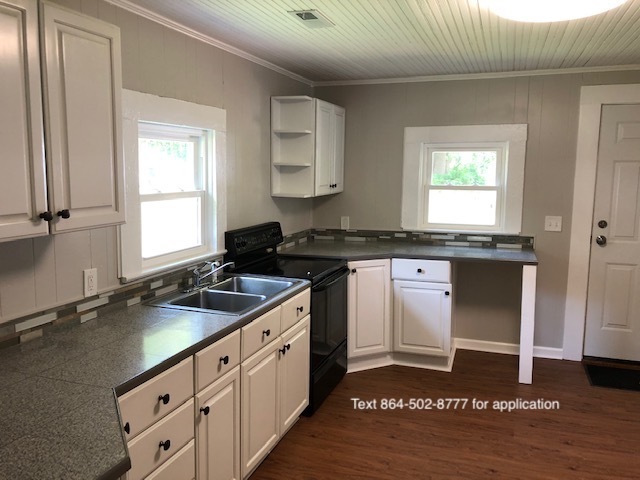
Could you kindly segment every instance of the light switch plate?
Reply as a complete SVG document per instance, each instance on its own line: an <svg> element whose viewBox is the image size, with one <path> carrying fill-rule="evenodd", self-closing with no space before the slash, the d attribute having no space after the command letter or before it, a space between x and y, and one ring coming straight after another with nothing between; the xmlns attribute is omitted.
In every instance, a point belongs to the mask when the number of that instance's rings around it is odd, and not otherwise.
<svg viewBox="0 0 640 480"><path fill-rule="evenodd" d="M348 230L349 228L349 216L341 216L341 229L344 230Z"/></svg>
<svg viewBox="0 0 640 480"><path fill-rule="evenodd" d="M562 216L545 216L545 231L556 232L562 232Z"/></svg>
<svg viewBox="0 0 640 480"><path fill-rule="evenodd" d="M84 269L84 296L87 297L97 295L97 287L98 277L97 268L93 268L89 269Z"/></svg>

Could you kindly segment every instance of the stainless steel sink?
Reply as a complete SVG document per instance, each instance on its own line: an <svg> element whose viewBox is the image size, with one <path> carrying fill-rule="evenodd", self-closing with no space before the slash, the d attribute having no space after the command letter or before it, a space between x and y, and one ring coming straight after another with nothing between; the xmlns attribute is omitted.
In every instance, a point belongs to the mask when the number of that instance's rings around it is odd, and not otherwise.
<svg viewBox="0 0 640 480"><path fill-rule="evenodd" d="M188 307L237 313L254 306L266 300L266 295L259 295L230 292L223 292L212 290L200 290L174 300L167 302L171 304Z"/></svg>
<svg viewBox="0 0 640 480"><path fill-rule="evenodd" d="M184 292L169 294L151 301L147 304L153 306L210 313L233 315L240 315L248 312L261 304L300 282L257 277L233 276L224 279L209 287L189 292Z"/></svg>
<svg viewBox="0 0 640 480"><path fill-rule="evenodd" d="M279 293L294 285L294 283L289 281L266 279L267 278L248 277L236 276L221 281L209 287L210 290L215 291L233 292L256 295L263 295L269 297Z"/></svg>

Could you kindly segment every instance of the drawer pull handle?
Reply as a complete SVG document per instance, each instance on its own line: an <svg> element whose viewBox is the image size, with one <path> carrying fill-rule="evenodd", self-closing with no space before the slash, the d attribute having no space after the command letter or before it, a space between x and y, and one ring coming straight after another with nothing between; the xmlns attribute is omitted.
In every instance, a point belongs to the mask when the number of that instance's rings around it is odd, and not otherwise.
<svg viewBox="0 0 640 480"><path fill-rule="evenodd" d="M163 404L166 405L169 403L170 399L170 394L166 393L168 394L162 395L161 394L158 398L158 401L162 401Z"/></svg>
<svg viewBox="0 0 640 480"><path fill-rule="evenodd" d="M288 350L290 350L291 346L290 344L285 344L282 349L279 349L280 353L283 355L285 355Z"/></svg>
<svg viewBox="0 0 640 480"><path fill-rule="evenodd" d="M208 415L210 411L210 407L208 406L204 407L202 407L200 408L200 412L201 412L206 416Z"/></svg>
<svg viewBox="0 0 640 480"><path fill-rule="evenodd" d="M296 309L298 313L302 313L304 311L304 307L302 306L298 307Z"/></svg>
<svg viewBox="0 0 640 480"><path fill-rule="evenodd" d="M48 222L52 221L53 219L53 215L50 211L46 211L44 212L39 214L39 218L40 218Z"/></svg>
<svg viewBox="0 0 640 480"><path fill-rule="evenodd" d="M159 444L159 448L163 448L164 451L166 451L170 449L171 444L170 440L165 440L167 441L160 441Z"/></svg>
<svg viewBox="0 0 640 480"><path fill-rule="evenodd" d="M124 431L128 434L130 434L131 429L130 428L130 424L131 423L127 422L124 427Z"/></svg>
<svg viewBox="0 0 640 480"><path fill-rule="evenodd" d="M219 361L225 365L227 365L229 362L229 357L228 355L226 356L220 357L220 359Z"/></svg>
<svg viewBox="0 0 640 480"><path fill-rule="evenodd" d="M262 332L264 336L270 336L271 332L270 329L267 329Z"/></svg>
<svg viewBox="0 0 640 480"><path fill-rule="evenodd" d="M423 269L422 268L418 268L417 271L417 273L423 273Z"/></svg>

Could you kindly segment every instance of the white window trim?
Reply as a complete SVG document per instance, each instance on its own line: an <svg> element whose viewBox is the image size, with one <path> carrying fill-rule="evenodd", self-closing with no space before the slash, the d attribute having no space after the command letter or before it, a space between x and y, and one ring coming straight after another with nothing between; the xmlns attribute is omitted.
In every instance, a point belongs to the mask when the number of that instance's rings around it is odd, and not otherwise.
<svg viewBox="0 0 640 480"><path fill-rule="evenodd" d="M206 259L224 254L224 233L227 224L226 211L226 112L222 109L123 89L122 93L123 111L123 133L125 153L125 179L127 223L119 227L119 276L124 283L191 265ZM140 203L138 169L138 123L145 122L193 127L202 130L213 130L215 134L215 142L208 142L215 151L209 152L215 160L215 173L207 176L211 181L209 188L215 201L211 202L209 209L215 209L213 228L215 235L205 241L205 247L187 250L185 255L174 255L170 262L160 265L152 261L143 261L141 253L140 232Z"/></svg>
<svg viewBox="0 0 640 480"><path fill-rule="evenodd" d="M527 124L504 124L497 125L446 126L428 127L405 127L401 226L404 230L466 233L521 234L525 159L527 132ZM428 228L422 223L425 202L424 195L427 190L423 188L424 176L424 156L430 148L456 147L460 148L473 147L482 145L502 145L505 149L506 156L504 165L506 182L503 192L504 200L501 207L502 211L498 226L487 228L480 226L463 226L453 225L449 228Z"/></svg>

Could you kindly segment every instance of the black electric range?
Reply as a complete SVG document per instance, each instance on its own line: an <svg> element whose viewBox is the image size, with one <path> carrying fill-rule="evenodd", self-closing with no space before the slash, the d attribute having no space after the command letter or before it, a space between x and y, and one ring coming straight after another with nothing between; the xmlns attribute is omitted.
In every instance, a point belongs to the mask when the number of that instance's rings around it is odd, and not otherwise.
<svg viewBox="0 0 640 480"><path fill-rule="evenodd" d="M279 222L270 222L262 224L225 232L226 262L233 261L236 266L229 271L237 273L248 273L284 277L305 279L311 281L311 340L310 403L304 414L310 415L314 412L345 375L347 368L347 277L349 273L346 260L328 259L318 259L278 256L276 247L284 240Z"/></svg>

